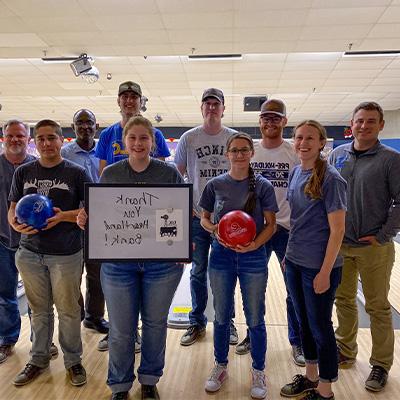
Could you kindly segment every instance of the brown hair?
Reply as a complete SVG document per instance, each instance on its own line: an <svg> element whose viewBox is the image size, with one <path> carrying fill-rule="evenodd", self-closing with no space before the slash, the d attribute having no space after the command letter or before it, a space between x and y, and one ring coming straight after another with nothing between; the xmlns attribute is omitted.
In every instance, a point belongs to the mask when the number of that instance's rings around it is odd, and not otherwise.
<svg viewBox="0 0 400 400"><path fill-rule="evenodd" d="M152 123L146 118L142 116L134 116L130 118L126 124L123 129L123 140L125 140L129 130L134 126L142 126L146 128L151 138L152 142L152 151L154 151L156 146L155 137Z"/></svg>
<svg viewBox="0 0 400 400"><path fill-rule="evenodd" d="M380 122L383 121L384 114L382 108L378 103L371 101L367 102L363 102L361 103L357 106L356 107L353 112L352 118L354 118L355 114L360 110L377 111L379 115L380 119Z"/></svg>
<svg viewBox="0 0 400 400"><path fill-rule="evenodd" d="M321 153L315 162L311 175L304 189L304 193L309 196L313 199L322 199L322 186L327 166L327 161L322 158ZM300 123L294 127L293 132L293 137L295 137L296 132L300 127L305 126L310 126L315 128L318 132L320 141L327 141L327 134L325 128L318 122L314 120L305 120Z"/></svg>
<svg viewBox="0 0 400 400"><path fill-rule="evenodd" d="M255 190L256 190L256 179L254 171L249 164L248 176L249 174L249 181L248 196L245 204L243 210L247 213L251 214L255 210L256 206L256 202L257 198ZM228 153L230 146L234 140L239 139L243 139L247 140L249 144L252 151L254 151L254 145L251 136L246 133L242 132L237 133L232 135L228 138L226 145Z"/></svg>
<svg viewBox="0 0 400 400"><path fill-rule="evenodd" d="M29 125L21 120L17 119L9 119L3 126L3 130L2 128L3 135L3 137L6 131L10 126L17 125L22 125L24 128L27 134L27 136L30 136L30 129Z"/></svg>
<svg viewBox="0 0 400 400"><path fill-rule="evenodd" d="M35 139L37 131L40 128L48 126L52 127L57 135L61 137L63 136L61 126L56 122L52 120L48 119L46 119L39 121L34 127L33 132L33 136Z"/></svg>

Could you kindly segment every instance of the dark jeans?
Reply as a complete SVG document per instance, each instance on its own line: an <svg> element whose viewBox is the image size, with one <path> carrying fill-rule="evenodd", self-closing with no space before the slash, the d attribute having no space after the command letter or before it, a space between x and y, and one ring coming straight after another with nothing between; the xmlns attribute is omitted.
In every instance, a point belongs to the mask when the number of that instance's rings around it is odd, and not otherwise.
<svg viewBox="0 0 400 400"><path fill-rule="evenodd" d="M284 259L289 236L289 231L281 226L278 225L277 231L265 245L267 256L267 263L268 263L272 253L274 251L279 261L280 265L286 288L286 304L287 310L288 332L288 337L289 341L292 346L301 346L300 331L299 323L297 319L292 300L288 289L287 282L286 274L282 267L282 260Z"/></svg>
<svg viewBox="0 0 400 400"><path fill-rule="evenodd" d="M100 279L100 273L101 263L89 262L85 263L86 273L86 283L85 306L85 319L92 320L98 320L103 318L104 316L105 301Z"/></svg>
<svg viewBox="0 0 400 400"><path fill-rule="evenodd" d="M321 294L316 294L313 287L313 281L319 270L304 267L293 263L287 259L285 261L287 282L291 295L296 314L300 325L300 331L305 359L307 363L318 363L320 381L325 382L333 382L337 380L338 374L338 366L336 342L331 318L335 295L336 290L340 282L342 267L333 269L330 275L330 288L325 292Z"/></svg>
<svg viewBox="0 0 400 400"><path fill-rule="evenodd" d="M17 293L18 273L15 263L15 251L9 249L0 243L0 345L8 345L15 344L19 338L21 323L20 315L18 307Z"/></svg>
<svg viewBox="0 0 400 400"><path fill-rule="evenodd" d="M192 303L192 309L189 314L189 320L191 325L198 325L204 327L207 323L207 319L204 314L207 304L208 299L207 276L208 262L209 252L212 240L210 233L203 229L200 223L200 219L197 217L193 217L192 222L192 230L194 247L192 264L192 268L190 274L190 284Z"/></svg>

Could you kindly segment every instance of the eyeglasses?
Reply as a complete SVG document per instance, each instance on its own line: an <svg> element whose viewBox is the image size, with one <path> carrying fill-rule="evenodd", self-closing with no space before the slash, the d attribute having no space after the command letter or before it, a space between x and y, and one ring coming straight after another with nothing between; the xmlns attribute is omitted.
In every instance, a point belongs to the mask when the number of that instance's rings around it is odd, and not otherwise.
<svg viewBox="0 0 400 400"><path fill-rule="evenodd" d="M246 156L250 154L252 150L251 149L246 147L247 148L240 148L242 149L235 148L229 149L228 152L233 154L234 156L238 156L239 153L243 155L244 156Z"/></svg>
<svg viewBox="0 0 400 400"><path fill-rule="evenodd" d="M269 123L276 124L280 123L282 121L283 117L277 116L272 116L274 117L268 116L260 116L261 120L265 123Z"/></svg>
<svg viewBox="0 0 400 400"><path fill-rule="evenodd" d="M75 125L79 127L85 126L83 125L90 126L95 125L95 122L91 120L82 121L78 120L79 121L75 121Z"/></svg>

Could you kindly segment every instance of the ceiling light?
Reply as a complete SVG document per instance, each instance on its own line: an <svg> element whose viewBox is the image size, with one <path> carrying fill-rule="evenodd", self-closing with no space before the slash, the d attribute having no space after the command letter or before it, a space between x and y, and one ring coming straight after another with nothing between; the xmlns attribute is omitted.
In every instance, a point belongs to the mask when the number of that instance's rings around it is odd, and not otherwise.
<svg viewBox="0 0 400 400"><path fill-rule="evenodd" d="M209 55L188 55L188 59L190 60L197 61L225 61L238 60L242 60L242 55L240 54L213 54Z"/></svg>
<svg viewBox="0 0 400 400"><path fill-rule="evenodd" d="M385 50L381 51L350 51L344 52L342 56L345 57L394 57L400 55L400 50Z"/></svg>

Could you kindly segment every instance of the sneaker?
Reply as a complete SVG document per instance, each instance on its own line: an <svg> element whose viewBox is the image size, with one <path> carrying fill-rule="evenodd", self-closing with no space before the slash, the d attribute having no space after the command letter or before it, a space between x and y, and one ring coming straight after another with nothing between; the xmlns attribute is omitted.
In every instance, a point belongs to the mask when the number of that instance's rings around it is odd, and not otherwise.
<svg viewBox="0 0 400 400"><path fill-rule="evenodd" d="M296 374L293 378L292 382L285 385L281 388L280 395L284 397L296 397L311 390L315 389L318 385L318 381L314 382L310 381L307 377L300 374Z"/></svg>
<svg viewBox="0 0 400 400"><path fill-rule="evenodd" d="M206 328L198 325L191 325L184 334L181 338L180 343L183 346L187 346L191 345L196 342L196 341L202 337L204 337L206 332Z"/></svg>
<svg viewBox="0 0 400 400"><path fill-rule="evenodd" d="M251 397L254 399L263 399L266 397L267 393L266 383L264 371L257 370L253 368L251 370L252 378Z"/></svg>
<svg viewBox="0 0 400 400"><path fill-rule="evenodd" d="M384 389L385 386L387 382L388 377L388 373L383 367L379 366L374 366L373 365L372 370L367 379L365 383L365 387L366 389L374 392L378 392Z"/></svg>
<svg viewBox="0 0 400 400"><path fill-rule="evenodd" d="M97 348L98 351L108 351L109 347L108 345L108 341L109 335L107 334L106 336L101 339L98 343Z"/></svg>
<svg viewBox="0 0 400 400"><path fill-rule="evenodd" d="M42 368L32 364L28 363L25 367L14 379L13 384L16 386L22 386L27 384L34 380L37 376L39 376L42 371L46 369L47 368Z"/></svg>
<svg viewBox="0 0 400 400"><path fill-rule="evenodd" d="M338 366L343 369L350 368L354 363L355 365L356 359L354 358L348 357L342 353L339 347L337 348L338 358Z"/></svg>
<svg viewBox="0 0 400 400"><path fill-rule="evenodd" d="M229 344L232 345L237 345L239 341L239 339L236 327L235 326L231 320L230 325L230 329Z"/></svg>
<svg viewBox="0 0 400 400"><path fill-rule="evenodd" d="M128 392L116 392L118 393L113 393L110 400L127 400L128 398Z"/></svg>
<svg viewBox="0 0 400 400"><path fill-rule="evenodd" d="M137 330L136 335L135 343L134 345L135 349L135 353L140 353L141 351L141 345L142 341L141 336Z"/></svg>
<svg viewBox="0 0 400 400"><path fill-rule="evenodd" d="M293 345L292 348L292 358L294 362L297 366L304 367L305 367L305 360L302 347L300 346Z"/></svg>
<svg viewBox="0 0 400 400"><path fill-rule="evenodd" d="M86 375L86 372L83 366L79 363L67 369L67 372L69 377L70 383L74 386L81 386L87 383Z"/></svg>
<svg viewBox="0 0 400 400"><path fill-rule="evenodd" d="M144 400L159 400L160 398L156 385L143 385L142 383L141 388L141 399Z"/></svg>
<svg viewBox="0 0 400 400"><path fill-rule="evenodd" d="M244 355L250 352L251 348L250 338L248 334L243 340L242 342L237 345L235 349L235 353L239 355Z"/></svg>
<svg viewBox="0 0 400 400"><path fill-rule="evenodd" d="M0 364L6 361L8 357L12 354L12 351L14 347L14 344L10 345L0 345Z"/></svg>
<svg viewBox="0 0 400 400"><path fill-rule="evenodd" d="M101 319L84 319L83 322L83 326L86 328L91 329L103 334L107 334L109 331L109 323L103 318L99 318Z"/></svg>
<svg viewBox="0 0 400 400"><path fill-rule="evenodd" d="M205 390L208 392L214 392L218 391L221 387L224 381L227 379L228 375L227 370L227 366L225 365L220 364L216 363L211 372L205 384Z"/></svg>
<svg viewBox="0 0 400 400"><path fill-rule="evenodd" d="M334 400L334 394L333 394L329 397L324 397L321 395L320 395L318 391L314 389L313 389L306 394L298 399L299 400Z"/></svg>
<svg viewBox="0 0 400 400"><path fill-rule="evenodd" d="M53 343L51 343L50 349L49 351L52 358L53 358L57 357L59 352L57 346Z"/></svg>

